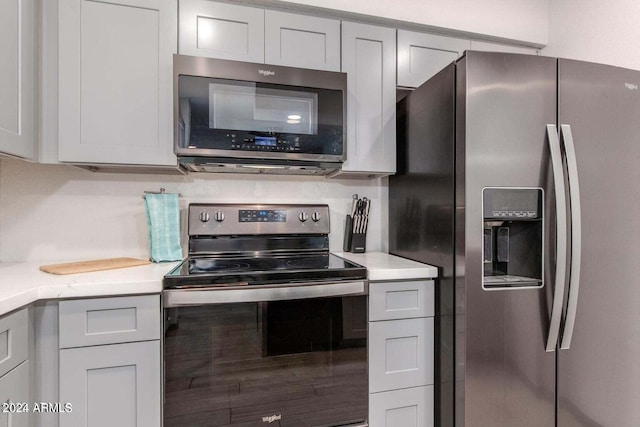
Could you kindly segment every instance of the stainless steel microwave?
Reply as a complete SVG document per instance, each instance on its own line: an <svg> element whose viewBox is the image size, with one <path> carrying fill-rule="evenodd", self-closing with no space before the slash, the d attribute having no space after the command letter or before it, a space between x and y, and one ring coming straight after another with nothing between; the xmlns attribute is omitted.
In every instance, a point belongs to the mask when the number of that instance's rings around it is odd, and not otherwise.
<svg viewBox="0 0 640 427"><path fill-rule="evenodd" d="M323 71L178 55L174 55L174 136L175 152L181 165L190 171L313 174L327 174L340 168L345 159L347 77L345 73Z"/></svg>

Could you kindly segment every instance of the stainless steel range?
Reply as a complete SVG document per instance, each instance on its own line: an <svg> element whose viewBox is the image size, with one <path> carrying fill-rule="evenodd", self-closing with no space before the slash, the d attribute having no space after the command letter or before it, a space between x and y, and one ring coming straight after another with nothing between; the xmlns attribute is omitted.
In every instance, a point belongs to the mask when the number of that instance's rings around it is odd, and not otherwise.
<svg viewBox="0 0 640 427"><path fill-rule="evenodd" d="M258 425L303 426L367 426L368 401L367 362L367 285L365 268L330 253L328 236L330 229L329 210L327 205L270 205L190 204L188 213L189 255L181 264L165 276L163 298L165 310L164 366L165 370L164 406L164 426L237 426Z"/></svg>

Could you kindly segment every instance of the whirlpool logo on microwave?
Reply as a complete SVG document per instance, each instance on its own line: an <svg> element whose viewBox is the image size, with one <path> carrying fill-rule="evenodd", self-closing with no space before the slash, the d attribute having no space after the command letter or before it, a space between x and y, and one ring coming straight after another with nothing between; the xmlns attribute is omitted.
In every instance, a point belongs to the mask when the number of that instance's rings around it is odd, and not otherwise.
<svg viewBox="0 0 640 427"><path fill-rule="evenodd" d="M260 69L259 68L258 73L264 76L275 76L275 71L271 70L266 70Z"/></svg>
<svg viewBox="0 0 640 427"><path fill-rule="evenodd" d="M262 421L265 423L269 423L270 424L274 422L282 419L282 415L281 414L277 414L277 415L266 416L262 417Z"/></svg>

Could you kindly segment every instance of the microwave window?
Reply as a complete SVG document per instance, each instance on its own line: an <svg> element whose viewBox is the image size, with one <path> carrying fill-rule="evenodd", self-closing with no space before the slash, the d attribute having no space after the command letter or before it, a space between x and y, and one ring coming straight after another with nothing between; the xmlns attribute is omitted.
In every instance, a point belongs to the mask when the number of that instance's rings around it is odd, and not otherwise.
<svg viewBox="0 0 640 427"><path fill-rule="evenodd" d="M252 131L271 133L295 133L309 135L317 135L317 107L318 97L317 93L289 90L256 87L255 84L232 82L234 83L209 83L209 128L214 129L222 129Z"/></svg>
<svg viewBox="0 0 640 427"><path fill-rule="evenodd" d="M178 80L178 146L185 149L204 150L199 152L214 155L230 155L228 151L241 152L255 152L255 156L272 153L342 156L344 148L343 140L344 124L343 91L295 86L181 75Z"/></svg>

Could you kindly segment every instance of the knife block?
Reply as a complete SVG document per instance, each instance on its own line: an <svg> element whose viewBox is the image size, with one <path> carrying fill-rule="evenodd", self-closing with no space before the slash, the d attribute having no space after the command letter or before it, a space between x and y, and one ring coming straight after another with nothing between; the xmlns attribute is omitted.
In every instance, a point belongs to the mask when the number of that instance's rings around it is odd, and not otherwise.
<svg viewBox="0 0 640 427"><path fill-rule="evenodd" d="M353 219L350 214L346 216L343 246L343 252L364 253L366 250L366 233L354 233L353 228Z"/></svg>

